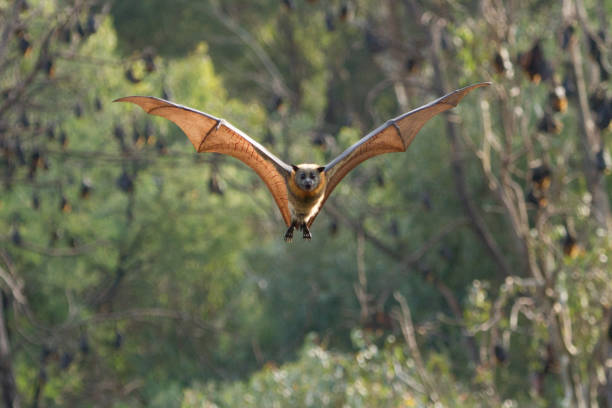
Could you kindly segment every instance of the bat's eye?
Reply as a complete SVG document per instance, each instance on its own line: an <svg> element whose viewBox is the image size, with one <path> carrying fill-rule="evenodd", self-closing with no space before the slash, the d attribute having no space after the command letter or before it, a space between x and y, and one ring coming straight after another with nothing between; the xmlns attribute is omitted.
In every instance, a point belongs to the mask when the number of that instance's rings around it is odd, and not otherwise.
<svg viewBox="0 0 612 408"><path fill-rule="evenodd" d="M300 176L300 177L303 181L306 177L305 173L302 173Z"/></svg>

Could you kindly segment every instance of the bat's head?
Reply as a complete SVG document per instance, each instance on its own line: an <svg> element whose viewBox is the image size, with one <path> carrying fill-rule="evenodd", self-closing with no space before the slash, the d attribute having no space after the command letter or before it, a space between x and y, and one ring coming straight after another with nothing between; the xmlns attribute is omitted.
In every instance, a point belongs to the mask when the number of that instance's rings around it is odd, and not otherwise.
<svg viewBox="0 0 612 408"><path fill-rule="evenodd" d="M292 165L293 171L292 176L298 188L306 192L313 193L317 193L322 189L324 182L324 167L314 164L302 164L298 165Z"/></svg>

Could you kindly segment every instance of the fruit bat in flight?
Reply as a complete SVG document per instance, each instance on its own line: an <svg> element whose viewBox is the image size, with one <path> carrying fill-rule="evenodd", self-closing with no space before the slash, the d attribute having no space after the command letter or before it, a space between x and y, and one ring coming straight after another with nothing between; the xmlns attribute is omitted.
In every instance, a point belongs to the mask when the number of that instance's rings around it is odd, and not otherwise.
<svg viewBox="0 0 612 408"><path fill-rule="evenodd" d="M270 191L288 228L284 237L287 242L292 241L294 228L301 229L305 240L311 240L310 227L327 199L339 182L345 177L348 172L367 159L385 153L405 151L424 124L434 116L456 106L465 95L476 88L490 85L486 82L476 84L456 90L432 102L390 120L366 135L325 166L310 164L288 165L270 152L260 144L226 121L188 107L175 104L159 98L142 96L131 96L118 99L114 102L129 102L139 105L145 112L168 119L180 127L194 146L197 152L215 152L230 155L242 161L259 175Z"/></svg>

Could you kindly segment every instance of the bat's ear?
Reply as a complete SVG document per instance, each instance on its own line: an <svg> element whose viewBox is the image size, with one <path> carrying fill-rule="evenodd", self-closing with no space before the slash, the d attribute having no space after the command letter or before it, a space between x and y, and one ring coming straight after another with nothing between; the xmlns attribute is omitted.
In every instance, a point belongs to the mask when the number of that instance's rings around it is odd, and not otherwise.
<svg viewBox="0 0 612 408"><path fill-rule="evenodd" d="M297 172L297 170L300 168L297 166L292 164L291 166L293 170Z"/></svg>
<svg viewBox="0 0 612 408"><path fill-rule="evenodd" d="M318 166L317 170L319 173L323 172L325 169L325 167L323 166L319 167Z"/></svg>

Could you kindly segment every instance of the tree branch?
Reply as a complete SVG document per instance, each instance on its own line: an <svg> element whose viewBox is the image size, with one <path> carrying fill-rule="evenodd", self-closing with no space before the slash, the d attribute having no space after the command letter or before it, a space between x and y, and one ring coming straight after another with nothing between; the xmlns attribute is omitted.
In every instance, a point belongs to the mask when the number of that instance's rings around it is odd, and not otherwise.
<svg viewBox="0 0 612 408"><path fill-rule="evenodd" d="M2 396L4 403L7 408L20 408L20 401L16 386L12 363L12 359L8 334L6 324L4 305L4 298L5 294L1 292L0 307L0 386L2 389Z"/></svg>
<svg viewBox="0 0 612 408"><path fill-rule="evenodd" d="M468 191L465 173L457 124L449 119L447 114L447 134L450 140L451 148L451 166L457 190L465 211L477 236L481 239L492 259L497 264L499 273L503 277L513 274L509 266L506 259L471 198ZM443 63L441 57L441 30L442 26L438 22L433 24L429 27L431 40L431 57L435 75L436 92L440 94L446 93L449 89L444 71Z"/></svg>

